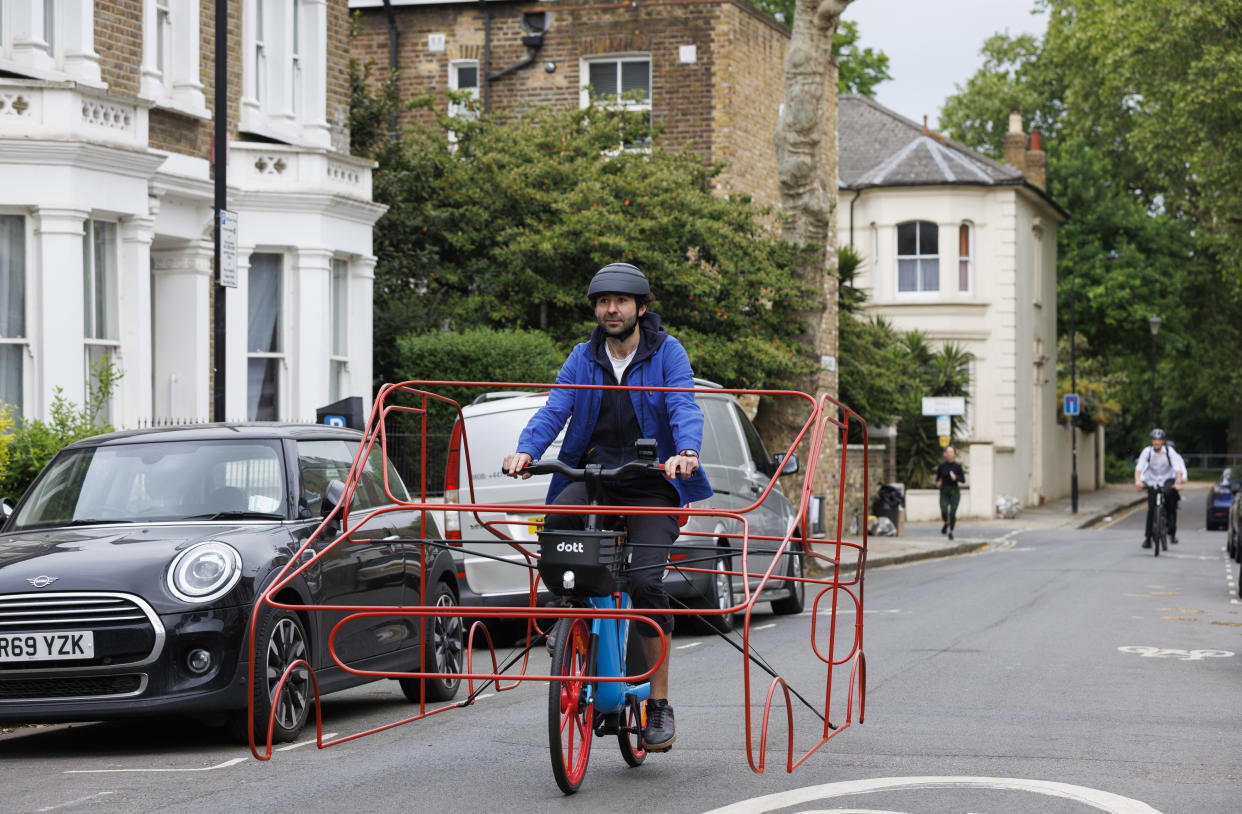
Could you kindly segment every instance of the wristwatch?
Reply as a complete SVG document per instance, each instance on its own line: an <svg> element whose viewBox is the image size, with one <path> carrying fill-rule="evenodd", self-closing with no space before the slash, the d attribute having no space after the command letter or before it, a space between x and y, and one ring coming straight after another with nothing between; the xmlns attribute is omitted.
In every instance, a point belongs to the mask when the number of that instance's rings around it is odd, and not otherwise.
<svg viewBox="0 0 1242 814"><path fill-rule="evenodd" d="M698 458L698 452L693 450L683 450L679 452L679 455L686 457Z"/></svg>

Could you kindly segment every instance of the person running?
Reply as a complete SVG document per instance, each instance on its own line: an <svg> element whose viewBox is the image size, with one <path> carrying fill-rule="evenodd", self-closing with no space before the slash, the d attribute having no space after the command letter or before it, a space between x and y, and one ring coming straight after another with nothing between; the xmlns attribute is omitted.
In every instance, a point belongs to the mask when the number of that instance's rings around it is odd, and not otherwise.
<svg viewBox="0 0 1242 814"><path fill-rule="evenodd" d="M956 512L960 502L961 494L960 487L966 483L962 465L956 462L956 452L953 446L947 446L944 450L944 460L937 467L935 484L940 491L940 510L943 523L940 534L947 534L950 540L954 539L954 531L956 523Z"/></svg>
<svg viewBox="0 0 1242 814"><path fill-rule="evenodd" d="M702 413L691 392L554 388L520 435L516 452L505 457L503 470L512 477L529 477L526 465L539 458L569 422L558 459L575 469L594 463L610 469L636 459L635 441L655 437L665 473L650 473L602 485L601 503L609 505L676 507L711 497L713 491L699 464L703 425ZM588 341L575 346L558 374L557 384L592 385L639 385L649 387L694 387L692 368L683 346L660 325L660 316L647 310L653 298L647 277L635 265L614 262L598 270L589 284L587 295L598 323ZM680 529L674 515L634 515L627 518L632 547L628 588L636 608L669 609L669 599L663 587L663 570ZM652 676L643 735L648 751L668 751L676 737L673 710L668 701L669 652ZM547 494L548 504L586 504L585 484L554 475ZM656 664L661 652L660 640L649 625L635 625L648 664ZM550 513L545 520L545 529L582 528L582 516ZM656 613L650 617L666 635L673 631L673 615Z"/></svg>
<svg viewBox="0 0 1242 814"><path fill-rule="evenodd" d="M1138 458L1135 471L1135 485L1139 490L1148 489L1148 502L1145 537L1142 548L1150 548L1153 540L1157 488L1163 491L1169 541L1174 544L1178 543L1176 534L1177 522L1177 509L1180 497L1179 493L1188 476L1184 460L1167 441L1164 431L1156 427L1150 434L1151 444L1142 450Z"/></svg>

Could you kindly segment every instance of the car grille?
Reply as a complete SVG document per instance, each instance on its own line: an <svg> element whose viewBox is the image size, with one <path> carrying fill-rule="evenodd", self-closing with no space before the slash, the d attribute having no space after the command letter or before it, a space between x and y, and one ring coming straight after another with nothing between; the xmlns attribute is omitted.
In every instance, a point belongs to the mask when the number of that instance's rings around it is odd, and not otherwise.
<svg viewBox="0 0 1242 814"><path fill-rule="evenodd" d="M137 674L102 676L84 676L61 678L15 679L0 679L0 701L21 700L86 698L137 695L145 688L146 676Z"/></svg>
<svg viewBox="0 0 1242 814"><path fill-rule="evenodd" d="M62 592L37 594L12 594L0 596L0 634L33 634L55 631L91 631L94 639L95 658L70 661L0 661L0 674L34 670L85 670L98 667L135 666L149 663L159 656L165 640L165 631L157 615L143 600L128 594L97 592Z"/></svg>

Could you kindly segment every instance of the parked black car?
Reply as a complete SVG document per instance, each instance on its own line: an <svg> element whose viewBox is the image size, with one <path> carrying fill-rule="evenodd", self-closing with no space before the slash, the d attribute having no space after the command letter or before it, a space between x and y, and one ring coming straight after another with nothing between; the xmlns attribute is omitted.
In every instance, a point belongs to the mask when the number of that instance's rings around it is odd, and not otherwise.
<svg viewBox="0 0 1242 814"><path fill-rule="evenodd" d="M346 478L362 434L321 426L218 424L106 434L72 444L50 462L0 528L0 722L74 721L174 713L226 720L239 737L246 732L249 621L255 600L318 527ZM431 517L400 509L378 516L283 588L276 599L284 605L419 605L426 547L426 604L456 606L459 592L450 554L422 544L420 534L439 537ZM255 738L264 741L274 687L287 666L300 657L312 664L322 693L370 681L336 667L328 651L329 634L346 613L262 610L256 628ZM419 672L424 654L429 672L461 672L462 630L459 618L428 620L424 636L418 618L370 617L345 624L335 639L336 654L352 668ZM314 699L308 671L296 670L277 700L274 740L293 740L305 724ZM385 463L376 447L350 505L349 523L357 522L363 511L390 504L381 480ZM458 691L459 679L427 680L428 700L450 699ZM388 464L389 484L398 500L408 497L396 471ZM340 530L333 528L312 541L316 552L327 548ZM419 701L422 682L401 680L407 699Z"/></svg>
<svg viewBox="0 0 1242 814"><path fill-rule="evenodd" d="M1208 490L1205 520L1205 526L1207 530L1219 530L1228 528L1230 506L1233 500L1233 493L1230 486L1231 481L1235 479L1232 468L1223 469L1222 477Z"/></svg>

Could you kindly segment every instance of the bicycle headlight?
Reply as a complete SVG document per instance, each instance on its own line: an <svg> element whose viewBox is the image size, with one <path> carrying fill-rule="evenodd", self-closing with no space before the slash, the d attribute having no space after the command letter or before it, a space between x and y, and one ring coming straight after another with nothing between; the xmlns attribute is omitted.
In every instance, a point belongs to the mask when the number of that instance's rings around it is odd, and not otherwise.
<svg viewBox="0 0 1242 814"><path fill-rule="evenodd" d="M190 547L178 554L172 563L168 573L167 581L170 592L180 600L193 603L203 603L218 599L234 587L241 575L241 556L232 546L216 541L208 541Z"/></svg>

